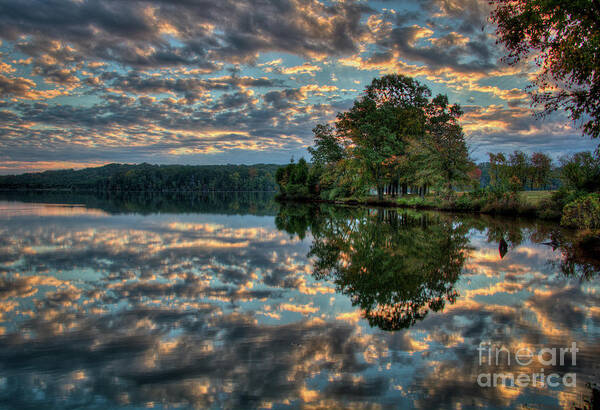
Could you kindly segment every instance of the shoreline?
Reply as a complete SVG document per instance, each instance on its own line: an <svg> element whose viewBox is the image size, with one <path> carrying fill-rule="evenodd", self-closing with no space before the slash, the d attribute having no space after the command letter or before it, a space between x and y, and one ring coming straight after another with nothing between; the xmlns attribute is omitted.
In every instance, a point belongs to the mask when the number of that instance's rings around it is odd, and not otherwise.
<svg viewBox="0 0 600 410"><path fill-rule="evenodd" d="M537 212L541 209L536 206L531 205L531 207L522 212L514 208L503 211L484 211L480 209L466 209L458 207L451 207L437 206L425 203L421 204L406 204L397 201L400 197L395 201L387 199L381 200L374 198L368 198L363 200L353 199L342 199L330 200L318 198L289 198L278 195L274 199L279 202L295 203L305 203L326 204L350 206L372 206L386 208L395 208L425 210L443 212L456 213L510 217L522 217L551 222L560 222L560 215L549 217L541 217Z"/></svg>

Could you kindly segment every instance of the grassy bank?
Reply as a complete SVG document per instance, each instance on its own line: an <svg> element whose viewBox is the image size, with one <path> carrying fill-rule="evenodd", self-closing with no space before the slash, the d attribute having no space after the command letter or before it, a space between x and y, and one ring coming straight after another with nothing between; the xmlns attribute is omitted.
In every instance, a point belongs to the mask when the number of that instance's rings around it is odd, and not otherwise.
<svg viewBox="0 0 600 410"><path fill-rule="evenodd" d="M543 202L551 199L553 193L557 191L521 191L520 194L523 201L528 204L535 207L539 207Z"/></svg>

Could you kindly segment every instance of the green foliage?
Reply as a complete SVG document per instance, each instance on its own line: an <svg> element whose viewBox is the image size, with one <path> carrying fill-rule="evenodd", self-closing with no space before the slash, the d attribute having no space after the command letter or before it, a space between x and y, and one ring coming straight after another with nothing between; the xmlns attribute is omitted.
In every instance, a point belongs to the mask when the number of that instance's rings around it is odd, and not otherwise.
<svg viewBox="0 0 600 410"><path fill-rule="evenodd" d="M313 164L309 169L308 177L307 180L307 184L310 196L317 197L320 195L321 189L321 179L324 171L324 167L317 164Z"/></svg>
<svg viewBox="0 0 600 410"><path fill-rule="evenodd" d="M506 159L503 153L494 154L489 152L489 164L490 186L494 189L499 188L503 188L506 184L507 177L506 168Z"/></svg>
<svg viewBox="0 0 600 410"><path fill-rule="evenodd" d="M402 206L426 209L431 209L466 212L480 212L492 214L514 215L529 214L534 214L537 207L527 203L522 200L519 193L502 190L479 189L474 191L458 194L452 193L451 195L443 196L430 196L422 197L414 195L404 196L398 199L397 203Z"/></svg>
<svg viewBox="0 0 600 410"><path fill-rule="evenodd" d="M563 226L581 229L600 229L600 196L597 194L588 194L569 203L565 206L562 213L561 224Z"/></svg>
<svg viewBox="0 0 600 410"><path fill-rule="evenodd" d="M400 205L409 207L420 208L434 207L434 203L431 200L431 198L428 198L417 195L406 195L398 198L397 203Z"/></svg>
<svg viewBox="0 0 600 410"><path fill-rule="evenodd" d="M552 196L552 201L559 205L561 211L567 204L577 200L587 194L583 191L579 191L571 190L566 187L562 187L561 189L555 192Z"/></svg>
<svg viewBox="0 0 600 410"><path fill-rule="evenodd" d="M598 195L589 193L600 191L600 158L598 153L581 152L561 159L561 177L563 181L563 187L553 194L551 199L543 201L540 205L540 211L538 215L543 218L554 219L562 218L563 225L583 229L589 226L593 221L593 204Z"/></svg>
<svg viewBox="0 0 600 410"><path fill-rule="evenodd" d="M561 173L564 185L569 189L577 191L595 192L600 191L600 154L597 152L593 154L589 152L580 152L568 157L561 158L561 162L562 166Z"/></svg>
<svg viewBox="0 0 600 410"><path fill-rule="evenodd" d="M530 158L531 168L529 172L532 183L532 188L542 189L547 188L550 183L551 176L552 172L552 161L550 157L543 153L539 152L534 152Z"/></svg>
<svg viewBox="0 0 600 410"><path fill-rule="evenodd" d="M584 192L571 190L563 186L558 190L552 194L550 198L543 199L537 206L538 210L537 216L543 219L549 219L560 220L565 205L576 200L581 197L587 194Z"/></svg>
<svg viewBox="0 0 600 410"><path fill-rule="evenodd" d="M367 180L377 187L379 199L383 199L383 188L397 172L398 161L405 155L410 140L422 136L424 132L425 122L425 108L428 102L427 98L431 93L429 89L413 79L400 75L389 75L375 80L366 88L364 96L355 102L353 107L348 111L338 114L336 126L341 138L351 141L353 148L350 154L361 163L361 169Z"/></svg>
<svg viewBox="0 0 600 410"><path fill-rule="evenodd" d="M516 191L527 189L540 189L545 188L551 183L552 169L552 159L545 154L538 152L534 153L530 156L521 151L515 151L507 157L502 153L489 153L489 163L484 167L489 185L496 189Z"/></svg>
<svg viewBox="0 0 600 410"><path fill-rule="evenodd" d="M379 200L383 199L384 191L395 197L401 190L405 194L409 186L417 188L423 196L431 186L443 187L448 191L453 184L463 185L471 180L469 172L475 168L468 157L468 151L458 119L463 113L458 105L449 105L447 96L439 95L429 101L431 91L414 79L400 75L388 75L373 80L361 98L355 101L352 109L338 114L335 128L319 125L313 131L315 135L315 148L310 149L315 164L324 166L321 180L322 190L321 196L330 199L352 196L356 198L368 193L372 187L376 187Z"/></svg>
<svg viewBox="0 0 600 410"><path fill-rule="evenodd" d="M523 186L524 189L556 189L560 187L561 182L558 176L560 170L556 168L551 159L548 155L537 152L527 158L528 165L527 170L527 179L529 182L529 186ZM479 180L481 187L497 185L502 185L506 180L513 173L510 169L510 164L502 153L495 154L489 153L490 158L489 162L485 162L478 164L478 168L481 172Z"/></svg>
<svg viewBox="0 0 600 410"><path fill-rule="evenodd" d="M451 190L453 185L466 186L470 179L469 172L475 168L474 164L470 161L468 150L461 127L458 122L462 112L460 106L449 104L447 96L438 94L426 107L426 117L425 132L422 138L413 141L412 148L413 157L410 161L413 165L415 182L419 185L430 185L443 187L447 190Z"/></svg>
<svg viewBox="0 0 600 410"><path fill-rule="evenodd" d="M569 112L574 121L583 121L583 131L593 137L600 137L600 78L598 72L600 49L600 0L491 0L491 4L496 6L492 14L492 20L498 25L497 32L499 40L510 51L507 59L510 64L518 64L520 60L533 55L540 70L530 89L534 104L543 106L546 113L563 109Z"/></svg>
<svg viewBox="0 0 600 410"><path fill-rule="evenodd" d="M309 179L309 168L307 162L302 158L296 163L290 162L287 166L279 168L276 173L276 180L280 190L281 195L286 198L293 199L298 199L309 198L311 195L308 183Z"/></svg>
<svg viewBox="0 0 600 410"><path fill-rule="evenodd" d="M344 156L345 152L343 147L338 140L333 127L329 125L318 124L313 130L314 136L314 143L315 147L309 147L308 150L312 157L312 164L319 166L323 166L327 164L333 164L341 160Z"/></svg>
<svg viewBox="0 0 600 410"><path fill-rule="evenodd" d="M366 179L365 175L361 172L361 165L356 159L351 158L340 161L334 165L330 165L324 173L321 179L323 185L323 189L321 193L321 198L329 200L333 200L341 198L353 198L358 199L367 195L368 191L369 183Z"/></svg>
<svg viewBox="0 0 600 410"><path fill-rule="evenodd" d="M274 191L276 187L274 175L280 166L271 164L241 165L186 166L178 165L152 165L143 163L138 165L110 164L105 166L75 170L48 171L44 172L0 177L0 189L56 189L87 190L115 192L123 191L156 192L178 191L183 192L238 191Z"/></svg>
<svg viewBox="0 0 600 410"><path fill-rule="evenodd" d="M481 212L492 214L505 215L535 214L535 208L524 203L518 192L508 192L503 192L505 193L494 192L487 197L485 203L481 208Z"/></svg>
<svg viewBox="0 0 600 410"><path fill-rule="evenodd" d="M475 193L466 193L457 197L454 201L452 205L452 209L460 211L466 211L475 212L480 210L484 204L483 196L477 192Z"/></svg>

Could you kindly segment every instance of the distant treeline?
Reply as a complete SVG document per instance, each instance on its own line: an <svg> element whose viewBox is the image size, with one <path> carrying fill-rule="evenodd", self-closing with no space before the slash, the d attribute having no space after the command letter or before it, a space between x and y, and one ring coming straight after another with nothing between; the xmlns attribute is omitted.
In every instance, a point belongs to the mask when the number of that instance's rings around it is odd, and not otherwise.
<svg viewBox="0 0 600 410"><path fill-rule="evenodd" d="M0 176L0 189L9 190L30 190L34 189L55 190L88 190L104 192L135 191L169 192L174 191L182 192L241 191L275 191L277 187L274 176L280 165L272 164L240 165L212 165L198 166L176 165L152 165L144 163L137 165L115 164L78 170L63 170L5 176Z"/></svg>
<svg viewBox="0 0 600 410"><path fill-rule="evenodd" d="M479 180L481 189L491 186L506 185L507 189L512 184L517 190L543 190L548 189L555 190L559 188L562 184L561 178L564 165L570 161L569 157L562 157L556 165L549 156L541 152L537 152L530 155L518 150L510 154L498 153L489 153L489 161L478 164L478 168L481 173Z"/></svg>

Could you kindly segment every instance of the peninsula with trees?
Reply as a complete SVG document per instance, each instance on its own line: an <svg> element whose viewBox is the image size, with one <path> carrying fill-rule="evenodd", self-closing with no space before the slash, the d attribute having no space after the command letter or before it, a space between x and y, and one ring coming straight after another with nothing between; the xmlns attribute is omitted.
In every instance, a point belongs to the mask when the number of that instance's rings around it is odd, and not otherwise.
<svg viewBox="0 0 600 410"><path fill-rule="evenodd" d="M362 202L442 209L535 216L561 220L562 225L595 232L590 235L600 239L600 151L578 153L561 158L559 166L553 166L550 158L539 151L529 156L519 150L511 154L489 153L489 163L479 167L473 164L459 121L463 111L442 94L432 98L429 88L415 80L401 75L389 75L372 81L350 110L338 114L334 125L317 125L314 130L314 145L311 149L312 165L301 160L277 171L277 181L283 199L303 199L352 203ZM497 40L508 50L504 60L508 65L535 64L528 90L533 105L542 117L555 111L565 111L586 136L600 137L600 83L599 24L600 2L521 0L489 0L494 7L490 19L496 26ZM557 186L556 181L560 181L558 191L523 191Z"/></svg>
<svg viewBox="0 0 600 410"><path fill-rule="evenodd" d="M432 96L429 88L416 80L402 75L388 75L374 80L349 110L338 114L334 125L320 124L314 128L314 145L308 149L312 158L309 164L304 158L277 169L276 178L282 200L319 201L352 204L373 204L383 206L404 206L429 209L535 216L547 219L560 219L562 225L593 230L600 228L600 157L597 153L583 152L561 158L559 166L553 166L551 158L540 152L528 155L518 150L511 154L491 153L485 167L487 184L481 186L482 169L472 161L460 122L462 111L459 105L450 103L446 95ZM560 189L552 191L546 189L553 185L560 185Z"/></svg>

